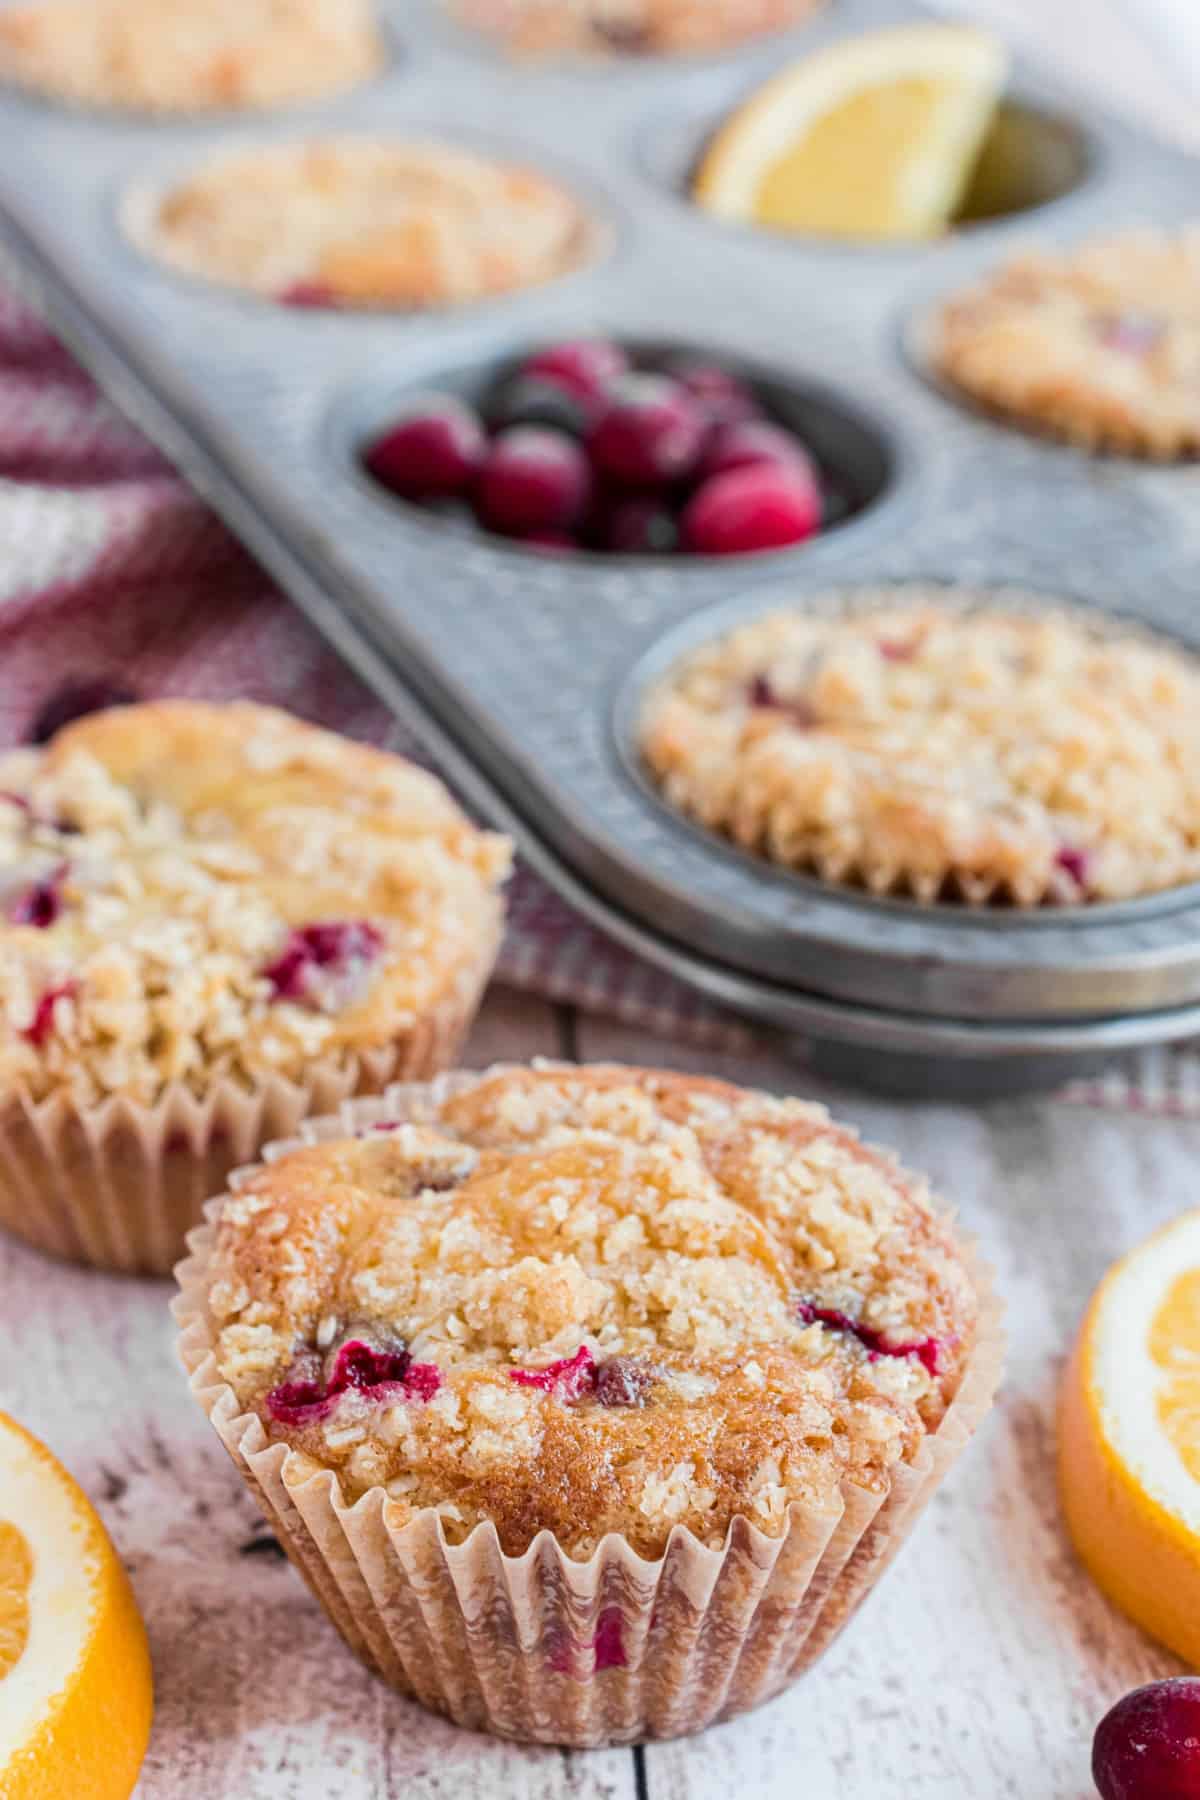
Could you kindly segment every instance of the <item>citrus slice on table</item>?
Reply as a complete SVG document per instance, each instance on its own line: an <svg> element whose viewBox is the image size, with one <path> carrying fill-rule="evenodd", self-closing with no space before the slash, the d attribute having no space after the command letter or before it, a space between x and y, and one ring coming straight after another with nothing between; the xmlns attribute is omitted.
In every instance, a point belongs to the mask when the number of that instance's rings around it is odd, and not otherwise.
<svg viewBox="0 0 1200 1800"><path fill-rule="evenodd" d="M0 1412L0 1796L14 1800L129 1800L146 1750L152 1709L152 1682L145 1631L126 1576L100 1520L84 1494L44 1446Z"/></svg>
<svg viewBox="0 0 1200 1800"><path fill-rule="evenodd" d="M969 26L932 24L905 26L845 38L786 67L751 96L726 122L708 146L695 181L695 196L703 206L722 217L784 231L874 239L924 239L947 228L962 200L994 116L996 101L1007 74L1007 53L995 37Z"/></svg>
<svg viewBox="0 0 1200 1800"><path fill-rule="evenodd" d="M1068 1528L1083 1562L1109 1598L1142 1627L1195 1667L1200 1667L1200 1212L1188 1212L1114 1266L1093 1298L1064 1378L1061 1394L1059 1444L1060 1489Z"/></svg>

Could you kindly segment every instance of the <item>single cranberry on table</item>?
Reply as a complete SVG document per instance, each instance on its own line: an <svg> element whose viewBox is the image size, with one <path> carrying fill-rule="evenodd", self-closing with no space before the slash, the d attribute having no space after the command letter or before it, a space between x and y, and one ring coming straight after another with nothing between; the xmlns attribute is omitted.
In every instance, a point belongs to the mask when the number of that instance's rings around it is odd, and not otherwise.
<svg viewBox="0 0 1200 1800"><path fill-rule="evenodd" d="M538 377L557 384L584 400L591 400L600 395L609 383L629 369L629 357L619 346L608 340L575 340L542 349L526 360L521 369L521 375Z"/></svg>
<svg viewBox="0 0 1200 1800"><path fill-rule="evenodd" d="M760 420L728 423L716 426L706 441L700 467L701 478L718 475L732 469L766 463L788 468L802 468L810 479L816 480L815 464L800 440L785 428Z"/></svg>
<svg viewBox="0 0 1200 1800"><path fill-rule="evenodd" d="M633 488L662 488L687 477L696 466L708 428L708 421L680 384L663 375L637 373L625 376L612 384L586 443L597 472L616 483Z"/></svg>
<svg viewBox="0 0 1200 1800"><path fill-rule="evenodd" d="M480 474L477 491L477 508L481 523L506 536L527 537L534 533L567 532L584 515L593 483L588 461L580 445L562 433L535 426L519 426L500 433L492 443Z"/></svg>
<svg viewBox="0 0 1200 1800"><path fill-rule="evenodd" d="M1179 1677L1148 1684L1126 1695L1107 1714L1095 1732L1091 1773L1102 1800L1200 1800L1200 1677Z"/></svg>
<svg viewBox="0 0 1200 1800"><path fill-rule="evenodd" d="M487 439L479 419L466 404L447 396L399 420L368 447L363 464L378 482L402 498L418 501L464 494L473 482L487 451Z"/></svg>
<svg viewBox="0 0 1200 1800"><path fill-rule="evenodd" d="M818 531L821 523L821 496L815 481L805 472L763 463L730 470L703 483L686 507L682 520L683 547L696 554L723 555L758 552L802 542Z"/></svg>

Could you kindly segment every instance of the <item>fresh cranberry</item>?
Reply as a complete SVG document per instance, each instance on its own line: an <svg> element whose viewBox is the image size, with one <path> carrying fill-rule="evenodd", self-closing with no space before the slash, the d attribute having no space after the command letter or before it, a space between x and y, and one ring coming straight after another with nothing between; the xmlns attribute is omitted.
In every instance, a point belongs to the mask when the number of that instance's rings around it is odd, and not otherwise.
<svg viewBox="0 0 1200 1800"><path fill-rule="evenodd" d="M41 930L47 929L56 923L63 910L62 888L68 873L69 865L65 862L59 864L46 876L35 881L11 902L7 916L10 924L32 927Z"/></svg>
<svg viewBox="0 0 1200 1800"><path fill-rule="evenodd" d="M807 472L763 464L729 470L703 483L685 509L682 523L684 546L698 554L721 555L764 551L803 541L820 529L821 503L818 486Z"/></svg>
<svg viewBox="0 0 1200 1800"><path fill-rule="evenodd" d="M1131 309L1123 311L1098 315L1092 323L1095 334L1104 346L1134 357L1146 355L1159 346L1165 334L1165 322L1153 314Z"/></svg>
<svg viewBox="0 0 1200 1800"><path fill-rule="evenodd" d="M106 709L134 704L139 699L137 694L129 685L104 677L69 680L52 693L34 717L28 733L29 741L38 745L48 743L63 727L77 719Z"/></svg>
<svg viewBox="0 0 1200 1800"><path fill-rule="evenodd" d="M558 1360L540 1369L515 1369L509 1371L510 1379L519 1384L551 1394L565 1404L572 1404L594 1388L596 1377L596 1364L590 1349L583 1344L572 1358Z"/></svg>
<svg viewBox="0 0 1200 1800"><path fill-rule="evenodd" d="M885 660L895 663L903 663L913 660L917 652L917 642L912 639L883 639L878 640L877 647L880 654Z"/></svg>
<svg viewBox="0 0 1200 1800"><path fill-rule="evenodd" d="M1091 862L1090 854L1086 849L1064 845L1059 848L1055 856L1055 864L1066 873L1074 884L1081 890L1086 888L1089 877Z"/></svg>
<svg viewBox="0 0 1200 1800"><path fill-rule="evenodd" d="M747 696L750 705L755 709L785 712L791 721L798 729L811 729L818 723L818 716L810 704L802 696L789 700L779 696L767 675L758 674L751 681Z"/></svg>
<svg viewBox="0 0 1200 1800"><path fill-rule="evenodd" d="M519 375L504 386L488 410L488 424L497 431L520 425L547 427L579 439L583 436L592 416L593 406L589 401L558 382L540 376Z"/></svg>
<svg viewBox="0 0 1200 1800"><path fill-rule="evenodd" d="M1103 1800L1200 1800L1200 1677L1177 1677L1146 1685L1125 1696L1109 1711L1097 1729L1093 1743L1092 1776Z"/></svg>
<svg viewBox="0 0 1200 1800"><path fill-rule="evenodd" d="M801 1301L796 1308L798 1316L803 1324L819 1323L825 1327L854 1337L868 1353L869 1360L915 1356L932 1377L939 1373L942 1345L937 1338L899 1342L890 1341L885 1333L851 1317L838 1309L820 1307L811 1302Z"/></svg>
<svg viewBox="0 0 1200 1800"><path fill-rule="evenodd" d="M368 921L334 921L307 925L291 931L280 955L262 971L278 999L313 1007L344 1004L351 998L368 966L377 958L384 944L383 932Z"/></svg>
<svg viewBox="0 0 1200 1800"><path fill-rule="evenodd" d="M56 1005L59 1000L73 998L78 990L78 984L72 979L47 989L39 998L31 1021L20 1034L37 1048L42 1047L54 1030Z"/></svg>
<svg viewBox="0 0 1200 1800"><path fill-rule="evenodd" d="M390 491L405 499L422 500L463 494L472 483L485 455L486 437L477 416L463 403L448 397L395 423L367 449L363 462L374 478Z"/></svg>
<svg viewBox="0 0 1200 1800"><path fill-rule="evenodd" d="M591 1655L593 1672L598 1673L610 1668L624 1668L628 1664L623 1642L623 1617L619 1606L604 1607L597 1616L595 1635L590 1639L579 1641L563 1635L549 1647L548 1664L554 1673L586 1676L587 1671L578 1668L579 1662Z"/></svg>
<svg viewBox="0 0 1200 1800"><path fill-rule="evenodd" d="M336 309L339 304L339 296L333 288L319 281L299 280L282 290L277 296L278 301L284 305L300 309Z"/></svg>
<svg viewBox="0 0 1200 1800"><path fill-rule="evenodd" d="M799 439L779 426L763 421L751 421L717 425L707 440L700 467L701 478L707 479L732 469L772 463L786 470L801 470L810 481L816 482L816 470L811 458Z"/></svg>
<svg viewBox="0 0 1200 1800"><path fill-rule="evenodd" d="M428 1402L441 1386L441 1375L436 1365L415 1363L405 1347L378 1349L360 1340L350 1340L338 1348L327 1370L315 1351L303 1351L290 1368L287 1380L268 1393L265 1405L279 1423L297 1426L317 1422L328 1416L340 1395L352 1390L374 1398L386 1398L390 1390L401 1389L406 1396Z"/></svg>
<svg viewBox="0 0 1200 1800"><path fill-rule="evenodd" d="M670 372L712 423L731 423L761 419L761 407L748 385L719 365L688 361L672 362Z"/></svg>
<svg viewBox="0 0 1200 1800"><path fill-rule="evenodd" d="M599 1405L611 1408L637 1407L641 1405L655 1378L653 1371L644 1364L626 1356L616 1356L600 1362L595 1369L594 1393Z"/></svg>
<svg viewBox="0 0 1200 1800"><path fill-rule="evenodd" d="M523 365L521 373L554 382L586 401L596 398L608 384L628 370L629 359L620 347L607 340L575 340L546 348L534 354Z"/></svg>
<svg viewBox="0 0 1200 1800"><path fill-rule="evenodd" d="M635 496L615 502L600 525L602 547L616 553L667 555L678 547L679 527L677 516L658 500L648 496Z"/></svg>
<svg viewBox="0 0 1200 1800"><path fill-rule="evenodd" d="M663 487L688 475L696 464L707 427L705 417L680 384L659 374L631 374L610 386L605 403L588 438L588 449L599 472L618 483L630 487Z"/></svg>
<svg viewBox="0 0 1200 1800"><path fill-rule="evenodd" d="M497 435L480 475L477 504L481 522L499 533L515 536L567 530L583 515L590 495L591 479L587 460L579 444L563 433L532 426L517 426Z"/></svg>

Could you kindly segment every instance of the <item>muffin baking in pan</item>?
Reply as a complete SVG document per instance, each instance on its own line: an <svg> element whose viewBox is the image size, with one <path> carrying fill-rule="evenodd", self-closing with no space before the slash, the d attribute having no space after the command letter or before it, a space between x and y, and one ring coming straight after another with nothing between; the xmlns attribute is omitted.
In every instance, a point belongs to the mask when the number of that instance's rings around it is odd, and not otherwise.
<svg viewBox="0 0 1200 1800"><path fill-rule="evenodd" d="M121 120L0 96L19 123L0 180L0 215L82 352L201 483L245 541L392 704L410 708L467 799L519 837L531 861L599 924L724 1002L859 1049L888 1045L983 1067L1183 1033L1200 1004L1200 934L1190 717L1198 636L1191 579L1200 532L1189 482L1193 166L1013 61L970 220L929 242L838 243L726 223L681 199L704 143L782 61L910 18L897 0L838 0L769 44L745 10L720 9L730 41L701 68L673 55L501 58L434 7L394 16L399 52L380 73L300 122ZM662 381L695 380L697 360L762 414L749 465L719 472L748 506L795 492L803 453L812 505L803 529L696 523L713 449L690 407L691 459L614 441L613 405L668 440L684 411ZM563 347L602 344L631 362L619 393L571 394ZM394 439L415 416L429 447L455 450L453 479ZM749 670L723 687L720 644ZM683 160L659 155L679 119Z"/></svg>
<svg viewBox="0 0 1200 1800"><path fill-rule="evenodd" d="M30 0L0 9L0 78L48 98L83 107L166 114L266 109L335 95L373 76L382 66L385 54L372 0Z"/></svg>

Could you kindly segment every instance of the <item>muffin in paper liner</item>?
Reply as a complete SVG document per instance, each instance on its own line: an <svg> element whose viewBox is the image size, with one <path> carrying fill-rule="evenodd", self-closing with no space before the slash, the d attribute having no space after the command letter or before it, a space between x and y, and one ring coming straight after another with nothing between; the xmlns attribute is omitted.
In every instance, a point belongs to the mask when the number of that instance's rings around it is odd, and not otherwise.
<svg viewBox="0 0 1200 1800"><path fill-rule="evenodd" d="M992 1403L1002 1370L1003 1336L989 1273L959 1234L957 1244L979 1304L976 1332L956 1393L940 1423L879 1492L843 1480L836 1509L791 1502L781 1535L770 1537L744 1516L734 1517L719 1549L703 1545L685 1525L673 1528L662 1556L651 1561L610 1532L586 1561L572 1558L544 1528L521 1555L505 1554L492 1521L479 1522L461 1543L449 1542L436 1509L422 1508L397 1527L381 1485L348 1504L335 1474L270 1438L257 1414L244 1411L217 1369L207 1281L223 1198L206 1207L207 1222L191 1234L174 1308L188 1384L289 1557L353 1651L398 1691L464 1726L519 1740L580 1748L683 1735L761 1704L789 1685L827 1648L871 1591ZM482 1077L451 1074L430 1085L398 1086L381 1098L345 1104L333 1118L307 1121L295 1140L267 1147L268 1163L296 1148L422 1115L428 1095L458 1092ZM258 1170L251 1167L232 1176L234 1193Z"/></svg>
<svg viewBox="0 0 1200 1800"><path fill-rule="evenodd" d="M303 1119L402 1078L425 1079L452 1063L494 964L501 934L508 844L470 824L436 779L402 760L255 704L162 701L100 711L68 724L45 747L15 750L0 760L0 1227L44 1251L111 1270L169 1275L208 1196L273 1138L295 1132Z"/></svg>
<svg viewBox="0 0 1200 1800"><path fill-rule="evenodd" d="M183 1251L188 1231L201 1219L207 1198L272 1139L296 1133L305 1117L326 1112L352 1097L379 1094L394 1080L421 1080L451 1064L470 1025L493 964L497 943L494 939L478 966L467 973L446 1002L391 1045L313 1063L301 1083L273 1075L250 1087L228 1078L199 1095L177 1082L149 1106L116 1096L88 1108L61 1092L39 1102L16 1092L0 1108L0 1227L45 1253L114 1272L169 1275Z"/></svg>

